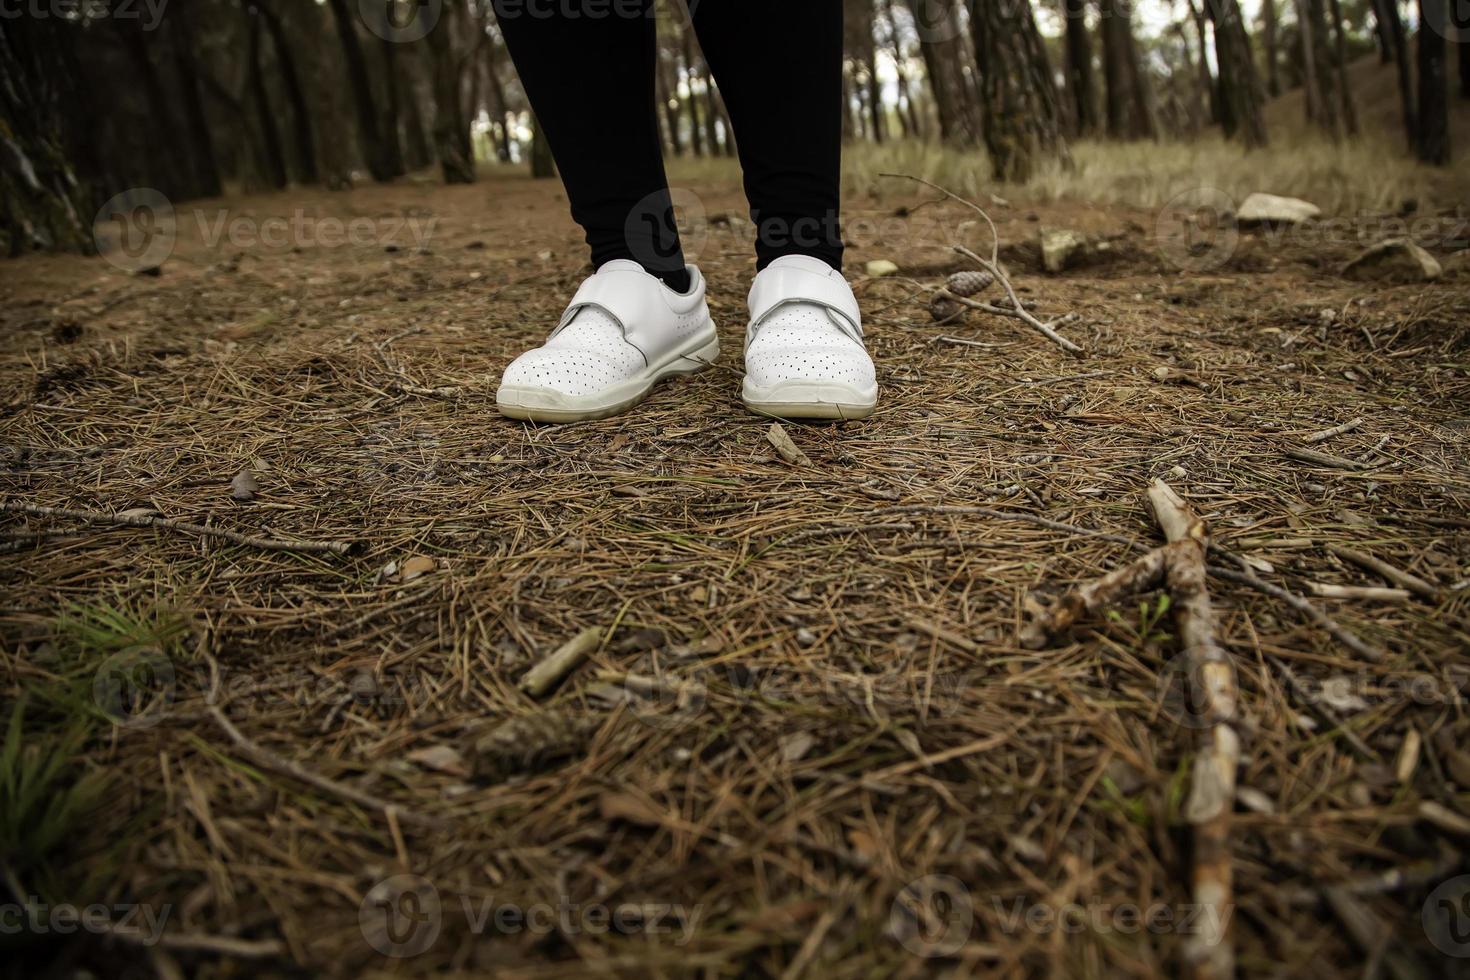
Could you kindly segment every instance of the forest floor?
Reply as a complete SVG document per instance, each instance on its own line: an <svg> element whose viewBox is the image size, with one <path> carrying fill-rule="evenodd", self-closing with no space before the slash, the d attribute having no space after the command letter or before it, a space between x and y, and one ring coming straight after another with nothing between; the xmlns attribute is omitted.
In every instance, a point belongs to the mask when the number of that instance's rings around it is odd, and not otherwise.
<svg viewBox="0 0 1470 980"><path fill-rule="evenodd" d="M92 259L33 257L0 264L0 483L6 503L167 518L268 539L352 544L350 553L271 550L177 526L130 527L12 510L0 522L0 682L13 728L0 764L7 786L5 881L11 892L108 908L95 936L33 936L28 963L115 973L127 962L162 976L423 974L825 977L1177 974L1188 939L1223 914L1245 975L1448 976L1463 967L1470 817L1470 588L1470 275L1462 256L1432 285L1350 281L1339 273L1357 241L1255 231L1183 252L1154 211L1015 200L991 208L1017 289L1088 351L1074 359L1016 321L979 313L942 327L930 320L923 292L966 264L950 245L986 246L974 214L911 183L852 201L850 266L883 390L866 421L784 427L811 463L787 463L737 397L750 231L734 178L695 183L680 202L709 220L688 242L706 277L725 352L714 369L660 386L642 407L606 422L540 428L501 419L492 397L503 364L543 338L586 269L558 183L499 173L467 188L413 181L337 194L304 190L180 206L174 250L153 276ZM1035 651L1019 642L1027 594L1092 579L1161 540L1144 492L1160 476L1199 511L1215 537L1212 562L1306 597L1339 631L1238 579L1209 579L1241 694L1239 796L1232 830L1234 897L1222 910L1194 905L1185 799L1201 732L1179 702L1180 645L1160 591L1129 599ZM1424 580L1422 591L1380 602L1313 597L1313 585L1394 586L1330 549L1350 547ZM587 661L540 698L517 686L531 665L593 627ZM1070 227L1102 243L1078 269L1043 274L1036 240L1041 227ZM1466 216L1420 200L1421 236L1441 259L1467 245ZM871 259L896 262L898 276L865 278ZM1356 428L1312 444L1307 435L1360 418ZM231 497L242 470L256 489Z"/></svg>

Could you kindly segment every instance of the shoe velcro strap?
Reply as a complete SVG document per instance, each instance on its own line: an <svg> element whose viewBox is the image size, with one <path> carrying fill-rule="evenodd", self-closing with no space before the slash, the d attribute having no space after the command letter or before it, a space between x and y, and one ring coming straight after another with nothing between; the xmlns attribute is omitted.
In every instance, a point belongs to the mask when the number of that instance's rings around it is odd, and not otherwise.
<svg viewBox="0 0 1470 980"><path fill-rule="evenodd" d="M793 303L809 303L821 306L839 316L849 324L856 339L862 336L860 313L856 300L846 281L836 276L826 275L795 267L774 267L761 271L752 287L749 298L752 330L760 325L767 316L781 306Z"/></svg>
<svg viewBox="0 0 1470 980"><path fill-rule="evenodd" d="M629 269L604 269L585 279L573 297L552 336L568 325L581 309L591 307L601 310L618 323L627 341L641 351L647 360L650 351L658 346L656 336L647 336L651 328L657 335L673 318L673 312L660 294L659 282L646 272Z"/></svg>

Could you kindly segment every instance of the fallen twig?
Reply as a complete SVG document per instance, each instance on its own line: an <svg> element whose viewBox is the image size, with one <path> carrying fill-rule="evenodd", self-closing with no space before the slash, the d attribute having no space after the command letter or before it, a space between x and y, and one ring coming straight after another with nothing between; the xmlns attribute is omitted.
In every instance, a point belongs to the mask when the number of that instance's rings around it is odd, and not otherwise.
<svg viewBox="0 0 1470 980"><path fill-rule="evenodd" d="M1384 653L1341 625L1302 596L1263 580L1248 571L1231 569L1208 563L1205 570L1211 576L1247 586L1286 603L1308 620L1317 624L1346 647L1366 660L1377 662L1384 659ZM1068 532L1113 542L1140 552L1150 551L1146 545L1125 536L1049 519L1037 514L970 505L899 505L871 511L870 516L910 513L921 513L986 516L998 520L1013 520L1049 529Z"/></svg>
<svg viewBox="0 0 1470 980"><path fill-rule="evenodd" d="M1307 582L1308 589L1316 596L1327 598L1398 602L1408 600L1412 595L1407 589L1355 586L1347 586L1327 583Z"/></svg>
<svg viewBox="0 0 1470 980"><path fill-rule="evenodd" d="M79 520L98 525L117 525L143 528L156 527L226 540L236 544L265 550L322 553L348 554L357 550L357 542L333 542L323 541L271 539L165 517L155 512L138 511L109 514L84 510L51 507L10 500L0 502L0 510Z"/></svg>
<svg viewBox="0 0 1470 980"><path fill-rule="evenodd" d="M1352 470L1361 470L1372 469L1371 465L1315 451L1293 447L1287 447L1282 450L1284 455L1297 461L1325 467Z"/></svg>
<svg viewBox="0 0 1470 980"><path fill-rule="evenodd" d="M601 644L604 633L602 627L588 627L531 668L522 678L519 687L530 696L539 698L547 693Z"/></svg>
<svg viewBox="0 0 1470 980"><path fill-rule="evenodd" d="M955 245L954 250L968 257L996 277L1011 299L1013 307L997 307L958 297L950 296L963 305L974 305L994 314L1013 317L1021 320L1067 352L1085 357L1085 350L1073 342L1064 338L1053 329L1053 324L1075 319L1075 315L1069 314L1048 323L1043 322L1027 311L1015 291L1008 277L997 262L985 259L963 246Z"/></svg>
<svg viewBox="0 0 1470 980"><path fill-rule="evenodd" d="M1193 892L1195 901L1213 914L1204 915L1201 930L1186 937L1183 953L1191 975L1202 978L1234 977L1234 952L1226 930L1232 898L1233 873L1230 843L1230 827L1239 761L1239 737L1233 726L1238 698L1236 675L1229 656L1219 641L1217 619L1207 589L1205 556L1209 541L1205 524L1164 481L1155 479L1147 492L1155 515L1171 545L1179 545L1164 568L1186 664L1191 703L1201 705L1203 718L1209 722L1205 744L1194 760L1185 816L1193 827Z"/></svg>
<svg viewBox="0 0 1470 980"><path fill-rule="evenodd" d="M1361 416L1340 425L1316 432L1304 437L1303 442L1307 444L1315 444L1352 431L1361 426L1366 421Z"/></svg>
<svg viewBox="0 0 1470 980"><path fill-rule="evenodd" d="M1194 759L1185 816L1193 828L1193 865L1191 877L1195 901L1209 912L1200 931L1186 939L1185 958L1191 976L1215 980L1234 976L1233 950L1226 931L1232 888L1230 829L1240 751L1239 737L1234 728L1238 699L1236 675L1228 653L1218 640L1218 624L1207 586L1208 535L1205 524L1164 481L1155 479L1147 492L1151 506L1168 543L1097 579L1071 589L1051 604L1033 595L1026 600L1027 624L1020 635L1023 645L1037 649L1086 613L1093 613L1123 596L1166 582L1183 653L1190 703L1201 707L1199 719L1207 725L1206 742Z"/></svg>
<svg viewBox="0 0 1470 980"><path fill-rule="evenodd" d="M1373 556L1347 547L1332 545L1328 549L1332 554L1345 561L1376 573L1404 589L1431 601L1437 601L1439 596L1438 589L1430 583Z"/></svg>
<svg viewBox="0 0 1470 980"><path fill-rule="evenodd" d="M241 752L257 765L380 813L393 813L399 820L435 829L447 829L450 825L442 819L428 816L381 799L363 791L322 776L295 763L271 753L248 738L233 725L218 706L210 705L206 710Z"/></svg>
<svg viewBox="0 0 1470 980"><path fill-rule="evenodd" d="M1012 302L1012 308L996 306L962 297L941 287L938 294L961 305L997 315L1020 319L1065 351L1080 356L1085 356L1085 349L1055 332L1054 325L1076 319L1073 313L1048 323L1042 321L1027 311L999 262L999 241L996 226L988 214L976 204L931 181L908 174L880 173L879 176L907 179L927 186L972 209L984 219L991 233L991 253L988 259L980 256L962 245L953 245L955 251L971 259L1000 283Z"/></svg>

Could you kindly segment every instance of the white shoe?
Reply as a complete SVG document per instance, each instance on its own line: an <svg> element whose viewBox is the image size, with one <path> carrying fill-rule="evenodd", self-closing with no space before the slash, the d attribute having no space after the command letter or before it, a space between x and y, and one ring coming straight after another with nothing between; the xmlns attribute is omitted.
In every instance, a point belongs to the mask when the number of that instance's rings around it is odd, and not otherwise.
<svg viewBox="0 0 1470 980"><path fill-rule="evenodd" d="M757 275L749 294L750 321L745 342L746 374L741 393L745 405L756 413L787 419L853 419L867 417L876 406L877 388L874 364L864 347L860 313L855 297L842 274L819 259L806 256L787 256L777 259Z"/></svg>
<svg viewBox="0 0 1470 980"><path fill-rule="evenodd" d="M695 372L709 365L718 355L717 333L705 300L705 283L697 267L687 266L693 285L681 295L628 259L608 262L583 282L545 345L520 355L506 367L496 397L499 410L508 417L532 421L563 422L602 418L616 414L640 402L660 379L670 375Z"/></svg>

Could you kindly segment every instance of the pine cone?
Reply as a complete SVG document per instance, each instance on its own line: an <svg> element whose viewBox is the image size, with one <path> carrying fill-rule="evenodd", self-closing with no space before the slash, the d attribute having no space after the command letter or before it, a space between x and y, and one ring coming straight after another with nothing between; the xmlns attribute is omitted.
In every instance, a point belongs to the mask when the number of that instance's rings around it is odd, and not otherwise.
<svg viewBox="0 0 1470 980"><path fill-rule="evenodd" d="M994 283L995 278L989 271L962 271L950 275L946 282L946 288L954 295L967 298L971 297L985 290Z"/></svg>
<svg viewBox="0 0 1470 980"><path fill-rule="evenodd" d="M930 299L928 306L932 318L936 321L947 321L961 313L964 308L949 297L935 292Z"/></svg>

